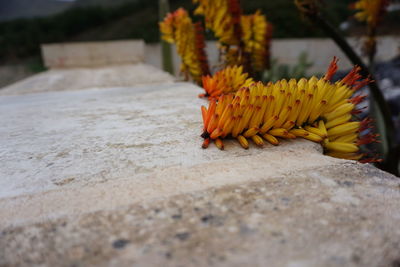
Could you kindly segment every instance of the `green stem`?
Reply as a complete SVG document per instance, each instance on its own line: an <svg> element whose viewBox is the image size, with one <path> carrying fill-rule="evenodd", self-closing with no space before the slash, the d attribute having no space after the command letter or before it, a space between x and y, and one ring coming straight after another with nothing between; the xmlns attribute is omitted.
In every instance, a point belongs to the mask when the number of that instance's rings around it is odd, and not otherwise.
<svg viewBox="0 0 400 267"><path fill-rule="evenodd" d="M369 68L370 70L374 70L374 60L376 52L376 38L375 40L376 32L376 28L374 27L368 27L368 36L367 43L365 49L367 50L369 63ZM373 44L369 43L372 39L373 40Z"/></svg>
<svg viewBox="0 0 400 267"><path fill-rule="evenodd" d="M163 70L168 72L173 75L174 75L174 70L172 54L171 45L160 38L161 40L161 46L162 66ZM159 19L161 22L169 11L169 1L167 0L159 0Z"/></svg>

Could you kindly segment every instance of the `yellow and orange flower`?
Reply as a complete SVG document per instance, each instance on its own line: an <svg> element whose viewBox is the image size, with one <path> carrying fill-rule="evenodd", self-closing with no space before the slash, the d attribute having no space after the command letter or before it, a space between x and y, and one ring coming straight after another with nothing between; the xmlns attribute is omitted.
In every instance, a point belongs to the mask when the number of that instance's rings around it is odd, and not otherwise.
<svg viewBox="0 0 400 267"><path fill-rule="evenodd" d="M253 82L252 78L248 78L248 74L243 72L243 66L230 66L217 72L212 76L207 75L202 77L202 85L206 92L207 93L199 95L199 97L207 97L210 99L218 98L222 94L234 93L243 87L249 87Z"/></svg>
<svg viewBox="0 0 400 267"><path fill-rule="evenodd" d="M229 137L236 138L242 147L247 149L249 145L248 139L252 140L256 145L260 146L264 145L264 140L274 145L280 144L278 138L292 138L301 137L312 141L321 143L326 153L331 156L348 159L372 161L375 159L365 159L365 154L359 152L361 145L376 141L376 135L369 133L363 134L370 126L370 120L358 121L353 115L358 112L356 105L364 99L360 96L352 97L356 90L370 82L368 79L361 79L358 66L354 68L343 80L331 84L330 79L337 69L336 59L334 59L324 77L319 79L315 77L308 79L303 78L299 80L292 79L288 81L282 80L275 83L264 84L260 82L251 84L247 87L243 87L236 92L220 96L219 100L211 99L208 108L202 106L201 110L204 124L202 136L205 140L202 147L206 148L212 140L218 148L223 149L223 139Z"/></svg>
<svg viewBox="0 0 400 267"><path fill-rule="evenodd" d="M244 61L243 54L240 50L238 46L227 46L219 44L218 43L218 48L220 53L220 57L223 62L224 62L222 67L232 66L239 65L243 65Z"/></svg>
<svg viewBox="0 0 400 267"><path fill-rule="evenodd" d="M375 54L376 50L376 38L375 40L376 33L376 29L381 21L383 17L386 12L387 7L389 3L389 0L359 0L350 6L358 11L355 15L356 19L362 22L366 22L368 31L368 36L364 43L364 53L371 56Z"/></svg>
<svg viewBox="0 0 400 267"><path fill-rule="evenodd" d="M213 31L215 36L219 39L220 42L226 45L238 45L240 41L240 37L241 33L237 31L240 27L240 8L238 0L193 0L193 3L198 4L198 6L194 12L197 15L201 15L205 17L205 27Z"/></svg>
<svg viewBox="0 0 400 267"><path fill-rule="evenodd" d="M209 74L209 67L204 49L205 45L203 34L203 30L201 24L193 24L186 10L181 8L167 15L164 21L160 22L160 30L162 34L162 39L170 43L175 43L177 47L177 51L182 59L181 71L190 75L196 83L201 83L201 76Z"/></svg>
<svg viewBox="0 0 400 267"><path fill-rule="evenodd" d="M206 27L214 32L215 36L218 38L220 51L225 61L225 66L244 65L246 69L250 68L255 71L261 71L269 66L270 39L271 41L272 28L271 24L267 22L266 17L259 11L251 15L243 15L238 0L193 0L198 6L194 13L205 16Z"/></svg>
<svg viewBox="0 0 400 267"><path fill-rule="evenodd" d="M355 14L355 16L358 20L362 22L366 22L370 27L376 27L381 20L383 16L386 12L386 9L390 1L386 0L359 0L352 5L352 8L359 11Z"/></svg>
<svg viewBox="0 0 400 267"><path fill-rule="evenodd" d="M193 0L198 6L195 11L195 14L204 16L206 28L211 30L218 39L218 47L225 66L244 65L245 60L241 46L242 43L241 10L238 0Z"/></svg>
<svg viewBox="0 0 400 267"><path fill-rule="evenodd" d="M250 54L252 66L253 70L257 71L261 71L266 68L269 64L270 44L272 33L272 27L270 23L268 23L266 18L259 10L255 14L249 15L244 15L241 17L242 37L245 52Z"/></svg>

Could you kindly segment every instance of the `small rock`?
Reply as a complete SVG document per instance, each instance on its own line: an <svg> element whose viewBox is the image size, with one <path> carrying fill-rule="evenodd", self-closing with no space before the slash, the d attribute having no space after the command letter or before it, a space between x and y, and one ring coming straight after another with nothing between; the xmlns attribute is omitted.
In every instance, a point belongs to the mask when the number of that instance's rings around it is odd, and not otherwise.
<svg viewBox="0 0 400 267"><path fill-rule="evenodd" d="M213 219L215 217L212 215L206 215L202 217L201 216L201 221L204 223L206 223Z"/></svg>
<svg viewBox="0 0 400 267"><path fill-rule="evenodd" d="M182 241L183 241L187 240L190 236L190 233L186 232L180 232L182 233L178 233L174 236L177 238Z"/></svg>
<svg viewBox="0 0 400 267"><path fill-rule="evenodd" d="M126 245L130 243L130 241L125 239L119 239L115 241L114 241L112 245L115 249L121 249L125 247Z"/></svg>
<svg viewBox="0 0 400 267"><path fill-rule="evenodd" d="M178 220L182 218L182 215L180 214L176 214L171 216L172 218L173 219Z"/></svg>

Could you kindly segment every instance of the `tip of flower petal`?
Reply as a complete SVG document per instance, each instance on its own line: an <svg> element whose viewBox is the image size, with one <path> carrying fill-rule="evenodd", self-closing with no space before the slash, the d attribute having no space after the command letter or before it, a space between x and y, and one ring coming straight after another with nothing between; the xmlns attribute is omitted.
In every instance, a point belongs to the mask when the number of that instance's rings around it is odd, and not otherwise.
<svg viewBox="0 0 400 267"><path fill-rule="evenodd" d="M361 71L361 68L357 65L353 67L353 68L342 80L343 83L350 87L353 87L357 81L359 81L362 77L359 72Z"/></svg>
<svg viewBox="0 0 400 267"><path fill-rule="evenodd" d="M366 117L368 118L363 119L360 123L359 133L360 132L361 132L367 129L373 128L372 121L373 123L373 119Z"/></svg>
<svg viewBox="0 0 400 267"><path fill-rule="evenodd" d="M376 138L380 135L378 134L368 133L361 137L356 143L358 146L363 145L369 144L372 143L377 143L381 142Z"/></svg>
<svg viewBox="0 0 400 267"><path fill-rule="evenodd" d="M332 60L324 77L326 80L331 81L333 76L336 72L338 68L337 64L338 60L339 59L334 56Z"/></svg>
<svg viewBox="0 0 400 267"><path fill-rule="evenodd" d="M356 96L348 100L348 102L352 103L352 104L356 105L364 101L367 96L365 95L360 95Z"/></svg>
<svg viewBox="0 0 400 267"><path fill-rule="evenodd" d="M365 158L358 161L361 163L379 163L383 161L383 159L374 157L369 157L371 158Z"/></svg>
<svg viewBox="0 0 400 267"><path fill-rule="evenodd" d="M204 149L208 148L210 142L210 138L206 138L203 143L202 146L203 150Z"/></svg>

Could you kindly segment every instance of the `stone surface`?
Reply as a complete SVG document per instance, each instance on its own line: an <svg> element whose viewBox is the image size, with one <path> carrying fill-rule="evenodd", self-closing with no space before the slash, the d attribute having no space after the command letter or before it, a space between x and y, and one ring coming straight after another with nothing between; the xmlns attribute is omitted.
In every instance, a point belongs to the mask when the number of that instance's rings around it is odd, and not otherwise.
<svg viewBox="0 0 400 267"><path fill-rule="evenodd" d="M15 265L80 266L92 265L103 266L306 266L398 266L400 245L399 180L371 167L345 163L328 167L317 167L280 175L269 176L260 181L193 192L117 208L112 211L100 211L80 216L70 217L29 225L4 229L0 235L0 265Z"/></svg>
<svg viewBox="0 0 400 267"><path fill-rule="evenodd" d="M336 164L338 160L321 156L319 145L306 141L286 142L279 147L268 146L264 149L243 150L234 141L226 142L226 151L222 152L214 147L205 150L201 149L201 123L200 106L207 101L197 98L200 89L190 84L181 84L142 86L131 88L94 89L79 91L59 92L0 97L0 118L2 125L0 130L2 151L0 158L2 162L0 188L0 212L8 216L0 216L0 224L63 214L84 212L88 209L110 208L128 201L140 200L221 185L259 179L266 175L275 175L287 171L286 166L297 169ZM301 158L301 154L307 154L308 160ZM247 167L237 165L238 160ZM268 168L262 165L268 161ZM245 175L251 171L251 176Z"/></svg>
<svg viewBox="0 0 400 267"><path fill-rule="evenodd" d="M0 65L0 89L3 87L23 79L28 77L32 75L32 71L28 70L26 66L22 64L11 64L9 65Z"/></svg>
<svg viewBox="0 0 400 267"><path fill-rule="evenodd" d="M95 265L104 266L241 266L248 264L256 266L396 266L400 260L400 180L371 166L324 156L319 145L305 140L284 141L278 148L268 145L261 149L252 145L249 150L243 150L235 141L227 141L224 152L211 145L207 150L200 149L201 118L199 108L207 102L196 97L201 89L189 83L137 86L130 88L115 88L30 94L17 96L0 96L0 148L0 228L0 266L26 265L65 266Z"/></svg>
<svg viewBox="0 0 400 267"><path fill-rule="evenodd" d="M113 87L129 87L142 84L161 83L171 82L175 79L167 73L160 70L150 65L142 64L133 64L131 65L121 65L93 68L82 68L60 69L46 71L35 75L0 89L0 95L16 95L42 92L55 91L77 90L98 87L106 88Z"/></svg>
<svg viewBox="0 0 400 267"><path fill-rule="evenodd" d="M57 68L96 67L110 65L133 64L143 62L145 57L144 53L145 49L145 44L143 40L121 40L117 41L106 41L69 43L43 44L41 47L43 60L45 66L52 69Z"/></svg>

